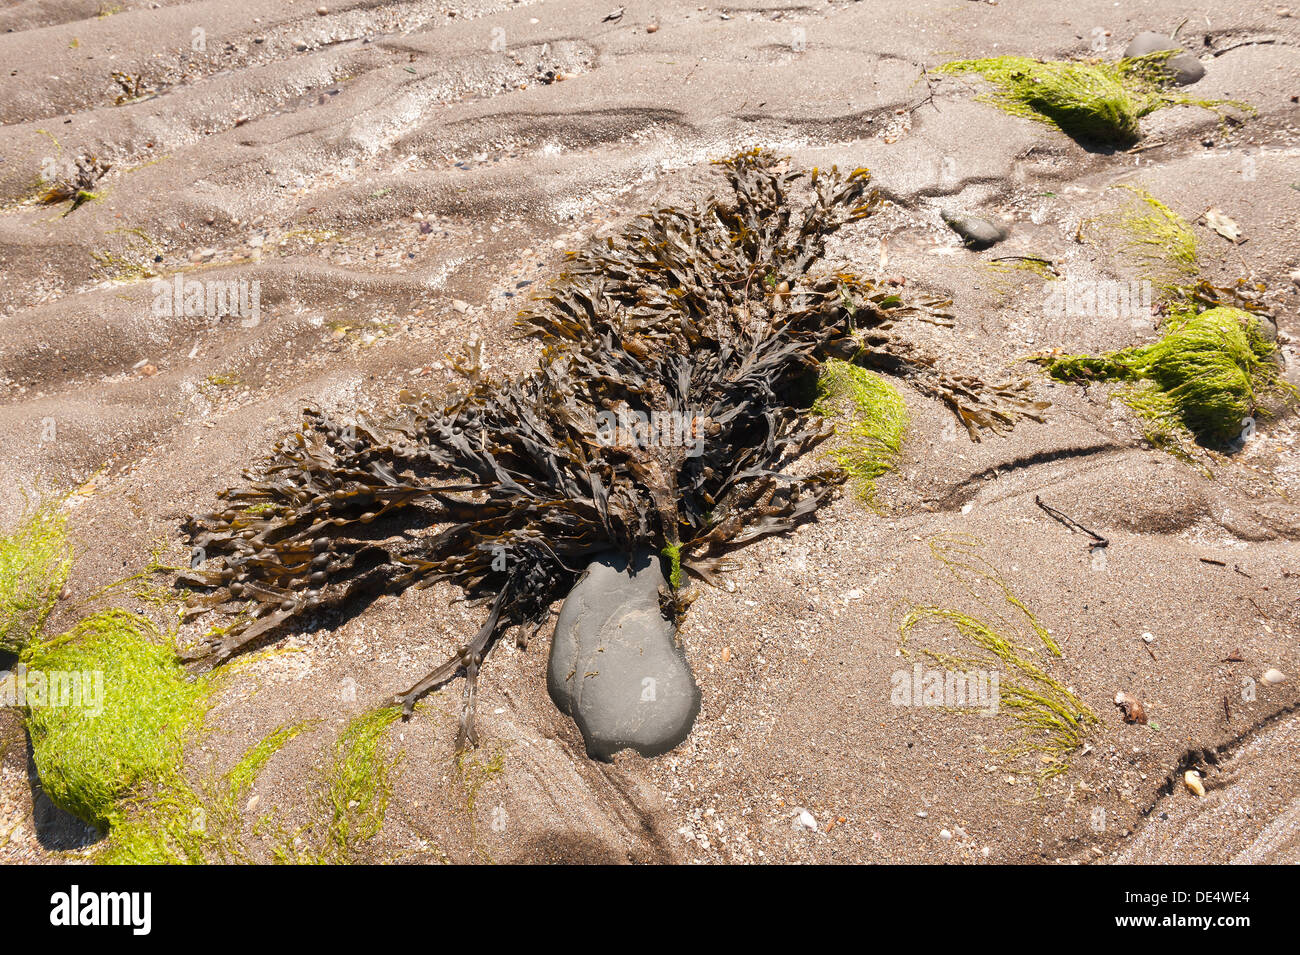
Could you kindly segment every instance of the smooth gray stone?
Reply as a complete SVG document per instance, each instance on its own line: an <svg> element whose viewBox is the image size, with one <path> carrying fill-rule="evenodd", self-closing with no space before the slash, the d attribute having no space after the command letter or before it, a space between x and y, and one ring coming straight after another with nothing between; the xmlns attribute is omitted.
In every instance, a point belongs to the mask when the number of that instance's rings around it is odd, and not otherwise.
<svg viewBox="0 0 1300 955"><path fill-rule="evenodd" d="M955 213L942 209L940 213L942 220L959 235L967 246L974 249L982 249L1004 240L1009 233L1006 229L982 217Z"/></svg>
<svg viewBox="0 0 1300 955"><path fill-rule="evenodd" d="M596 557L564 602L555 629L548 665L548 691L558 707L576 720L590 757L607 760L620 750L630 748L647 757L669 752L688 735L700 707L700 694L682 649L677 645L675 624L663 617L659 605L659 588L666 585L657 553L640 550L630 560L626 555L610 553Z"/></svg>
<svg viewBox="0 0 1300 955"><path fill-rule="evenodd" d="M1177 85L1190 85L1203 78L1206 72L1204 65L1193 55L1185 51L1177 41L1158 33L1148 31L1137 34L1123 53L1126 59L1172 49L1181 51L1167 61L1167 65Z"/></svg>

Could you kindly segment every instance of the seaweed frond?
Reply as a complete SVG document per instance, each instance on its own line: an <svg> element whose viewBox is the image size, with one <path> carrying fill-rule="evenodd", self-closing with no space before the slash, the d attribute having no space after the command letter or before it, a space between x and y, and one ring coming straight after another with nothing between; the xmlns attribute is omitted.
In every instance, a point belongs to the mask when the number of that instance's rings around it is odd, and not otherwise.
<svg viewBox="0 0 1300 955"><path fill-rule="evenodd" d="M813 407L814 413L837 420L836 433L844 439L828 453L856 484L860 496L869 504L875 501L875 481L898 464L909 419L906 406L899 392L882 377L842 360L832 359L824 363L818 383L819 397Z"/></svg>
<svg viewBox="0 0 1300 955"><path fill-rule="evenodd" d="M1083 142L1129 147L1141 138L1140 119L1157 110L1177 105L1193 105L1219 111L1228 106L1250 111L1246 104L1224 100L1196 100L1168 91L1172 81L1166 62L1176 52L1171 49L1113 63L1104 62L1049 61L1017 56L1006 56L949 62L938 68L940 72L952 75L978 74L994 88L982 98L1009 113L1050 125Z"/></svg>
<svg viewBox="0 0 1300 955"><path fill-rule="evenodd" d="M183 741L202 719L207 682L190 678L148 618L116 609L93 614L59 637L31 642L20 658L30 674L41 674L44 698L35 698L31 687L27 693L27 720L36 764L45 792L56 805L104 829L120 815L119 802L144 787L167 782L180 764ZM102 699L84 699L87 687L96 687Z"/></svg>
<svg viewBox="0 0 1300 955"><path fill-rule="evenodd" d="M675 588L689 576L712 583L728 566L728 552L811 519L848 475L836 466L796 475L791 465L832 435L825 423L808 414L810 388L823 361L838 357L906 378L923 393L946 401L974 437L1038 416L1044 405L1027 397L1028 382L989 386L972 375L953 373L896 332L906 319L943 322L942 301L903 301L897 292L862 276L818 270L831 234L874 213L882 201L865 169L794 171L779 157L755 148L716 164L729 187L700 206L657 208L633 220L622 232L568 255L565 271L519 316L519 331L544 345L537 369L523 378L492 380L476 367L464 393L447 400L414 399L389 420L346 420L309 408L301 431L280 442L243 485L223 493L223 507L188 523L185 530L207 561L177 579L204 592L192 597L192 612L246 613L190 654L215 664L308 615L445 580L489 606L480 630L427 677L396 698L408 715L419 697L462 674L466 677L458 749L474 743L473 710L479 671L497 639L514 627L525 644L596 554L651 549L668 557Z"/></svg>
<svg viewBox="0 0 1300 955"><path fill-rule="evenodd" d="M1080 747L1099 721L1093 712L1038 659L1045 653L1048 660L1063 656L1057 641L1002 578L979 553L979 542L967 536L939 536L929 541L933 556L982 606L980 617L957 608L923 605L911 607L900 624L900 651L908 657L920 629L927 623L951 626L972 648L966 656L923 647L920 652L950 673L966 673L979 667L999 671L999 706L1009 708L1018 731L1017 740L1000 752L1010 759L1036 753L1043 757L1034 769L1041 783L1068 770L1070 754ZM973 584L976 580L993 584L1006 603L1001 608L978 596Z"/></svg>
<svg viewBox="0 0 1300 955"><path fill-rule="evenodd" d="M1172 271L1174 278L1165 282L1166 291L1174 289L1178 281L1183 281L1197 273L1198 246L1196 237L1189 223L1152 194L1138 186L1123 184L1117 187L1131 192L1142 203L1139 207L1126 210L1118 216L1117 223L1129 236L1129 246L1161 272Z"/></svg>
<svg viewBox="0 0 1300 955"><path fill-rule="evenodd" d="M1204 444L1223 445L1234 441L1255 414L1263 395L1285 393L1294 397L1295 389L1280 376L1277 345L1262 334L1258 319L1244 310L1223 306L1196 313L1194 308L1170 316L1158 341L1097 356L1070 355L1038 359L1054 377L1065 380L1123 382L1130 385L1120 396L1136 412L1162 427L1173 427L1189 432Z"/></svg>
<svg viewBox="0 0 1300 955"><path fill-rule="evenodd" d="M68 580L73 560L67 537L66 516L55 502L43 502L25 514L12 534L0 537L0 651L17 653L37 637L56 604Z"/></svg>

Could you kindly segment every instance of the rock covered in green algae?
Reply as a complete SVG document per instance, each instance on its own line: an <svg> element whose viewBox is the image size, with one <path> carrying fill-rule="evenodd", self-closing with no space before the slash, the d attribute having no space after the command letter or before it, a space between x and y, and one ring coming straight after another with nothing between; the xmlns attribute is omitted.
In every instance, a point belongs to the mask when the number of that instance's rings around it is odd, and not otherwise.
<svg viewBox="0 0 1300 955"><path fill-rule="evenodd" d="M666 584L657 554L643 549L631 556L610 553L596 558L564 602L556 627L548 665L548 690L557 707L573 717L583 735L589 756L605 760L628 747L646 756L657 756L677 746L688 734L700 707L700 694L682 650L676 642L676 627L660 611L659 590Z"/></svg>
<svg viewBox="0 0 1300 955"><path fill-rule="evenodd" d="M1202 63L1194 56L1186 51L1175 40L1155 32L1147 31L1138 34L1129 44L1124 53L1125 59L1133 59L1154 53L1175 50L1180 51L1167 60L1164 67L1178 85L1191 85L1204 77L1206 70Z"/></svg>

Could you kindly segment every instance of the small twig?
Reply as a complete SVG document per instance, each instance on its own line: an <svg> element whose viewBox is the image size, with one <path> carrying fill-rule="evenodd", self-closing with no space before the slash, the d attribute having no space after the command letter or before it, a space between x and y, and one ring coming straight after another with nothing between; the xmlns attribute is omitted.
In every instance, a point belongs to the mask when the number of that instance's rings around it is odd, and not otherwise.
<svg viewBox="0 0 1300 955"><path fill-rule="evenodd" d="M1278 42L1277 37L1268 37L1260 39L1244 40L1218 50L1212 50L1211 55L1216 58L1232 50L1246 46L1257 45L1270 45Z"/></svg>
<svg viewBox="0 0 1300 955"><path fill-rule="evenodd" d="M1234 564L1233 567L1234 571L1239 574L1248 579L1254 579L1251 575L1242 570L1238 564Z"/></svg>
<svg viewBox="0 0 1300 955"><path fill-rule="evenodd" d="M1222 567L1227 567L1226 562L1216 559L1204 557L1199 558L1199 560L1204 563Z"/></svg>
<svg viewBox="0 0 1300 955"><path fill-rule="evenodd" d="M1044 258L1035 256L1013 255L994 257L989 260L994 262L1007 261L1017 261L1036 262L1050 267L1054 267L1054 261Z"/></svg>
<svg viewBox="0 0 1300 955"><path fill-rule="evenodd" d="M1073 531L1078 530L1093 538L1096 547L1107 547L1109 543L1108 539L1084 526L1068 516L1043 502L1037 494L1034 501L1044 512Z"/></svg>
<svg viewBox="0 0 1300 955"><path fill-rule="evenodd" d="M1125 153L1133 154L1142 152L1167 145L1167 141L1159 140L1150 142L1129 148Z"/></svg>
<svg viewBox="0 0 1300 955"><path fill-rule="evenodd" d="M928 70L922 68L921 73L921 77L926 83L928 92L927 96L916 104L908 108L908 114L913 113L928 103L938 112L940 111L935 100L934 92L935 88Z"/></svg>
<svg viewBox="0 0 1300 955"><path fill-rule="evenodd" d="M1226 721L1230 723L1231 721L1231 713L1228 696L1226 694L1222 699L1222 703Z"/></svg>

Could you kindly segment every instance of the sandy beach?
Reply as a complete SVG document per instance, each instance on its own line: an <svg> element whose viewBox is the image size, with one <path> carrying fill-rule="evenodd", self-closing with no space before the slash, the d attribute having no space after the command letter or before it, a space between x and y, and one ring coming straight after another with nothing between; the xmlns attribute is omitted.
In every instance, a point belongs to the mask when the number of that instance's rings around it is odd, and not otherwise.
<svg viewBox="0 0 1300 955"><path fill-rule="evenodd" d="M1262 419L1237 451L1182 457L1151 446L1140 418L1105 385L1054 381L1025 357L1053 350L1097 354L1156 339L1157 315L1061 314L1047 304L1057 281L1142 283L1151 268L1113 224L1137 189L1158 198L1195 232L1200 279L1265 285L1285 377L1300 383L1300 12L1277 2L925 0L627 4L616 18L614 0L459 1L219 0L102 3L3 0L0 28L0 528L12 528L33 495L65 492L76 563L50 632L74 625L80 599L144 566L155 552L184 561L183 525L298 426L304 405L382 416L409 394L448 395L461 379L449 355L480 346L484 374L517 379L538 365L539 346L514 336L515 313L562 270L565 252L613 235L650 207L698 203L723 186L714 160L760 145L800 168L866 167L887 204L829 241L824 265L894 283L903 294L951 299L951 324L917 326L933 355L983 381L1025 380L1044 417L974 442L944 404L897 380L910 420L898 467L880 480L873 507L847 490L795 531L741 548L723 587L700 586L679 633L702 699L691 735L665 756L589 760L579 731L546 694L548 627L524 650L503 639L482 668L477 750L453 755L460 687L455 681L388 731L392 790L382 828L362 846L361 861L416 863L1300 863L1300 420L1293 409ZM226 678L185 758L189 774L223 773L278 726L305 727L269 759L240 804L249 856L267 862L284 831L313 825L305 798L346 722L420 679L478 629L484 613L445 583L378 599L355 614L286 635ZM1136 33L1175 31L1207 71L1186 95L1251 104L1254 116L1181 106L1150 113L1133 148L1099 149L982 101L979 79L928 72L951 60L1004 55L1116 59ZM944 607L1016 620L1026 607L1062 651L1034 658L1097 719L1065 756L1012 752L1014 718L956 706L899 705L896 688L929 659L909 650L900 627L913 607ZM0 707L0 863L73 862L94 854L99 835L44 796L20 710ZM112 164L77 208L34 202L33 183L84 156ZM951 208L1003 225L1008 238L981 252L966 248L939 214ZM230 292L228 315L194 314L181 302L192 280ZM962 578L936 557L960 539L988 574ZM917 630L910 645L966 654L954 630ZM1146 722L1126 722L1116 694L1142 701ZM1241 231L1235 243L1213 227L1213 209ZM181 627L191 641L211 621Z"/></svg>

